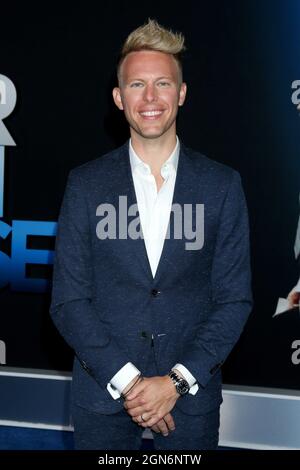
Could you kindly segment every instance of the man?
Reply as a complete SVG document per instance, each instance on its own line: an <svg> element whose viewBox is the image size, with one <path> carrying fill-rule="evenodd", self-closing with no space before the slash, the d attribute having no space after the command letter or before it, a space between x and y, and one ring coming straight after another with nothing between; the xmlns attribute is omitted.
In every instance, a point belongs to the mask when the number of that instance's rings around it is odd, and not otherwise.
<svg viewBox="0 0 300 470"><path fill-rule="evenodd" d="M176 136L176 118L179 106L184 104L187 86L182 80L181 54L184 48L184 38L151 21L132 32L124 44L118 66L118 86L113 91L114 103L124 112L130 128L131 139L123 147L71 171L59 218L51 311L54 322L75 353L73 376L73 413L76 449L139 449L144 428L153 429L155 449L215 449L218 443L219 409L222 400L220 367L239 337L251 308L247 210L239 176L236 172L185 147ZM137 205L139 218L133 219ZM197 240L191 242L191 232Z"/></svg>
<svg viewBox="0 0 300 470"><path fill-rule="evenodd" d="M292 289L288 296L289 304L291 309L294 305L299 305L300 299L300 277L297 284L293 289ZM298 225L295 242L294 249L295 253L295 257L299 264L300 264L300 217L299 215ZM300 200L300 194L299 196L299 202Z"/></svg>

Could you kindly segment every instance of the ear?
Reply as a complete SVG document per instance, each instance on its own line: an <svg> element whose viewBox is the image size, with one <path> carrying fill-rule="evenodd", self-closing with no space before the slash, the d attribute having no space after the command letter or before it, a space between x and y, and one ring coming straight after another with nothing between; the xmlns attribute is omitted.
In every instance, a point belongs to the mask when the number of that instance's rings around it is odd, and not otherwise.
<svg viewBox="0 0 300 470"><path fill-rule="evenodd" d="M187 87L186 83L183 82L180 87L179 98L179 100L178 105L181 106L183 105L185 100L187 91Z"/></svg>
<svg viewBox="0 0 300 470"><path fill-rule="evenodd" d="M120 89L119 87L115 87L112 92L113 96L113 98L114 102L119 109L122 110L124 109L123 106L122 102Z"/></svg>

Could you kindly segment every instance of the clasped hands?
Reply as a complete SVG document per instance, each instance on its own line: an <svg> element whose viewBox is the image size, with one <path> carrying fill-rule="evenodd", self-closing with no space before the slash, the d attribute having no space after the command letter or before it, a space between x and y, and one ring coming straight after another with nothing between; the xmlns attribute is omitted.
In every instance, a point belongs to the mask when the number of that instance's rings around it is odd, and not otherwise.
<svg viewBox="0 0 300 470"><path fill-rule="evenodd" d="M155 432L161 433L165 436L168 435L169 430L175 430L175 425L174 420L170 412L173 408L179 396L172 381L169 376L155 376L141 379L126 396L124 403L124 407L135 423L145 428L150 428Z"/></svg>
<svg viewBox="0 0 300 470"><path fill-rule="evenodd" d="M287 298L289 302L289 307L292 308L299 305L300 301L300 294L299 290L294 290L297 288L294 288L289 294Z"/></svg>

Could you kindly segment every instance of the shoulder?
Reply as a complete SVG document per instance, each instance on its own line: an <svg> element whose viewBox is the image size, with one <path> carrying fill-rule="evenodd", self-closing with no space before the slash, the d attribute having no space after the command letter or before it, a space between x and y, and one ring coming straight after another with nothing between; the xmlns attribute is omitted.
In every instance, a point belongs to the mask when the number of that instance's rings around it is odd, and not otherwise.
<svg viewBox="0 0 300 470"><path fill-rule="evenodd" d="M182 153L187 156L192 163L195 172L200 173L198 174L205 177L205 179L215 183L216 184L222 183L227 185L234 181L239 181L240 177L239 173L234 169L229 166L216 161L210 158L198 151L192 149L181 144Z"/></svg>
<svg viewBox="0 0 300 470"><path fill-rule="evenodd" d="M87 162L70 170L69 179L76 180L81 180L85 182L91 182L96 179L102 176L109 178L111 173L115 171L116 166L120 163L122 156L128 152L128 144L127 142L122 146L101 156Z"/></svg>

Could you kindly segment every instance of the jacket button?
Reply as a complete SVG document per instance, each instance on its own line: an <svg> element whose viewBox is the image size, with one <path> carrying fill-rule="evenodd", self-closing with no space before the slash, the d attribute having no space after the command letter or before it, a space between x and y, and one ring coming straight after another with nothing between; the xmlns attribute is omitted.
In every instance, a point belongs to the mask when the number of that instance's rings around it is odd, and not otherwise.
<svg viewBox="0 0 300 470"><path fill-rule="evenodd" d="M147 338L147 332L143 331L141 333L141 337L146 338Z"/></svg>
<svg viewBox="0 0 300 470"><path fill-rule="evenodd" d="M157 297L161 292L156 289L152 289L151 291L151 295L154 297Z"/></svg>

